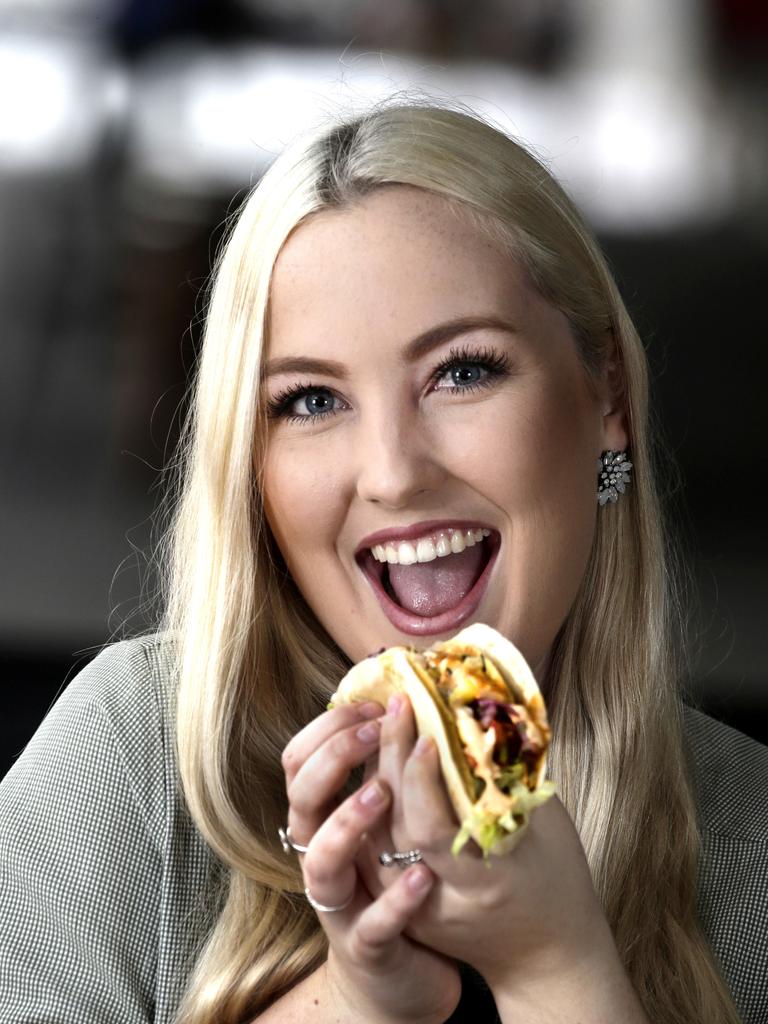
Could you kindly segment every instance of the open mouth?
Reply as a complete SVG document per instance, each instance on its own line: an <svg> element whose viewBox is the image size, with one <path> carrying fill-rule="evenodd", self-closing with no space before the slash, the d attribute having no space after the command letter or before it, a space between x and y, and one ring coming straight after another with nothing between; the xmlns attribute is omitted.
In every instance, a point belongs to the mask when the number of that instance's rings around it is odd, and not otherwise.
<svg viewBox="0 0 768 1024"><path fill-rule="evenodd" d="M472 615L483 596L500 546L500 537L497 531L477 525L467 527L463 525L435 529L412 541L388 542L361 549L356 556L358 564L371 585L384 612L398 630L417 635L434 635L454 629Z"/></svg>

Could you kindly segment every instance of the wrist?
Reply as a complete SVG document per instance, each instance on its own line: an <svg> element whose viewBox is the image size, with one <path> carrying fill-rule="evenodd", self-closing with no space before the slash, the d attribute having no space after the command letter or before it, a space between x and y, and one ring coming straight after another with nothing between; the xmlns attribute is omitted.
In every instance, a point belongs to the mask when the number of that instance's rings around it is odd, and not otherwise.
<svg viewBox="0 0 768 1024"><path fill-rule="evenodd" d="M447 1017L443 1014L433 1014L415 1013L403 1006L390 1010L385 1009L364 987L356 985L354 977L333 955L331 950L327 959L318 970L324 974L323 980L338 1024L359 1024L364 1021L368 1024L443 1024ZM392 991L397 991L399 977L395 976L381 980L382 987L390 999Z"/></svg>
<svg viewBox="0 0 768 1024"><path fill-rule="evenodd" d="M363 992L356 987L353 981L337 962L330 951L327 959L318 970L324 974L323 980L333 1009L340 1024L349 1024L364 1019L372 1024L392 1024L391 1020L366 998Z"/></svg>
<svg viewBox="0 0 768 1024"><path fill-rule="evenodd" d="M624 1024L651 1024L627 975L611 936L610 942L591 948L585 953L561 960L560 968L533 973L524 978L517 972L489 983L502 1021L517 1024L540 1024L542 1019L554 1024L575 1024L588 1019L591 1024L614 1024L618 1019Z"/></svg>

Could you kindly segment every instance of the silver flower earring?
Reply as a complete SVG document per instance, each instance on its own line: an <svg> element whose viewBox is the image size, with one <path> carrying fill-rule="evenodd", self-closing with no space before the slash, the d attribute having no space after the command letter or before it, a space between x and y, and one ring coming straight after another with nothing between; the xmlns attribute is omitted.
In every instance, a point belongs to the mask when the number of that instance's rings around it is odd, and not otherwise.
<svg viewBox="0 0 768 1024"><path fill-rule="evenodd" d="M626 460L626 453L606 450L597 461L598 482L597 499L600 505L604 505L609 501L615 503L618 499L619 494L626 492L625 484L630 482L629 471L633 464Z"/></svg>

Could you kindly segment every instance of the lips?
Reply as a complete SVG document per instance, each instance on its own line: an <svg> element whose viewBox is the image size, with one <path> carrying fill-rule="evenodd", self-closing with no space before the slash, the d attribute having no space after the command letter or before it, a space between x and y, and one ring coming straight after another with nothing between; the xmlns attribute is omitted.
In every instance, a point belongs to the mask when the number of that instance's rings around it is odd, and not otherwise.
<svg viewBox="0 0 768 1024"><path fill-rule="evenodd" d="M501 538L496 530L492 530L489 537L483 539L482 543L485 559L483 568L471 589L454 608L450 608L436 615L421 615L403 608L392 599L384 587L385 564L376 560L369 548L356 554L357 563L369 582L384 613L392 625L402 633L407 633L413 636L432 636L453 631L467 621L479 604L485 592L501 546Z"/></svg>

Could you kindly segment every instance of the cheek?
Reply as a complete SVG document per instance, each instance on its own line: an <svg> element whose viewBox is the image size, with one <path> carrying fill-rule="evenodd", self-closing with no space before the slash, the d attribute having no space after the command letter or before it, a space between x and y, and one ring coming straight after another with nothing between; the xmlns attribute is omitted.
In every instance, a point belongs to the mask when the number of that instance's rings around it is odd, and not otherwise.
<svg viewBox="0 0 768 1024"><path fill-rule="evenodd" d="M597 420L587 397L566 386L532 388L490 408L493 402L465 423L465 447L463 441L459 473L498 509L507 525L507 545L502 561L504 585L499 597L499 621L533 665L541 662L572 606L582 580L592 543L597 513L595 455Z"/></svg>
<svg viewBox="0 0 768 1024"><path fill-rule="evenodd" d="M466 417L455 418L443 438L443 456L461 478L470 482L502 511L514 518L535 514L538 519L558 519L561 505L581 512L588 508L593 488L597 420L587 396L567 380L557 381L543 374L495 401L477 404Z"/></svg>
<svg viewBox="0 0 768 1024"><path fill-rule="evenodd" d="M594 530L596 503L595 445L598 422L588 396L566 380L541 389L533 410L509 419L506 473L496 473L499 492L506 507L526 532L526 545L534 560L549 567L549 582L556 586L558 577L567 590L573 589L575 577L580 577Z"/></svg>
<svg viewBox="0 0 768 1024"><path fill-rule="evenodd" d="M266 518L290 571L293 576L312 569L312 564L307 561L307 552L318 552L325 539L333 536L340 503L340 489L322 454L318 451L313 458L308 458L304 449L300 452L288 444L276 443L268 449L263 476L263 492Z"/></svg>

